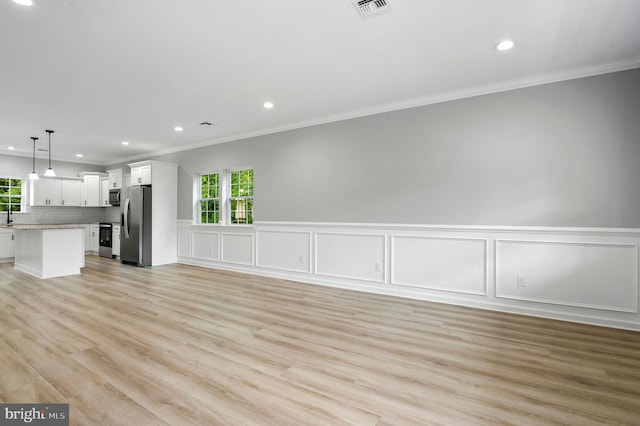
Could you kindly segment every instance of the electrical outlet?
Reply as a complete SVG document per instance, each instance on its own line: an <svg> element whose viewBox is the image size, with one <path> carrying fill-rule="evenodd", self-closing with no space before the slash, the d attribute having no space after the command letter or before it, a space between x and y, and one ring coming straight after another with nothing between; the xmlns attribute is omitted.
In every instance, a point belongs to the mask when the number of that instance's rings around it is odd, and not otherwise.
<svg viewBox="0 0 640 426"><path fill-rule="evenodd" d="M376 262L375 265L375 271L378 272L382 272L382 263L380 262Z"/></svg>
<svg viewBox="0 0 640 426"><path fill-rule="evenodd" d="M299 263L301 264L305 264L305 256L299 256Z"/></svg>
<svg viewBox="0 0 640 426"><path fill-rule="evenodd" d="M526 287L526 277L521 275L517 275L517 287Z"/></svg>

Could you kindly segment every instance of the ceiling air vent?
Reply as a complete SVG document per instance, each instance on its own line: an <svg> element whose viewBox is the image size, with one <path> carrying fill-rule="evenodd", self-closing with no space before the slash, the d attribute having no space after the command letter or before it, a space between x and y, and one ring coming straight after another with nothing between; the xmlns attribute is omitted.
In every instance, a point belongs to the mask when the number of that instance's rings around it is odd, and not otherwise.
<svg viewBox="0 0 640 426"><path fill-rule="evenodd" d="M361 17L365 19L387 12L392 11L391 6L388 0L352 0L353 5L358 11Z"/></svg>

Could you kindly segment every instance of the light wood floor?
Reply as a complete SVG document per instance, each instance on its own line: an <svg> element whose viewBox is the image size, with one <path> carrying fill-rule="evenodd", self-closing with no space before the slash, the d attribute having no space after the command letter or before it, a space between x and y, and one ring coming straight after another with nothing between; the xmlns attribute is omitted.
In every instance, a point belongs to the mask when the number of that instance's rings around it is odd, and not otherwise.
<svg viewBox="0 0 640 426"><path fill-rule="evenodd" d="M533 318L355 292L180 265L141 269L89 255L82 276L39 280L13 270L12 264L0 264L0 402L69 402L72 424L101 425L213 425L307 425L503 424L526 425L640 425L640 333Z"/></svg>

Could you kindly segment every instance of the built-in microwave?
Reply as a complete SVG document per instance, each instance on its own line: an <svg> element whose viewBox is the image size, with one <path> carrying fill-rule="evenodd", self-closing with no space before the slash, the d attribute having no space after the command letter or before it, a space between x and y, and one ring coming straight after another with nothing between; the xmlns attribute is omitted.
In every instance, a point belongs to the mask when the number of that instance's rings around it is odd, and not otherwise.
<svg viewBox="0 0 640 426"><path fill-rule="evenodd" d="M110 190L109 191L109 204L112 206L119 206L120 204L120 198L121 190L119 189L112 189Z"/></svg>

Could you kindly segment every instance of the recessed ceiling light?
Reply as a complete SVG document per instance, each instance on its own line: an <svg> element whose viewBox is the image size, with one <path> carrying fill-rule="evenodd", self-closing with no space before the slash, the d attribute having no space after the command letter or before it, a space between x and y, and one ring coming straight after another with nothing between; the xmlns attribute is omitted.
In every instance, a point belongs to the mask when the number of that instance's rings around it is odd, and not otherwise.
<svg viewBox="0 0 640 426"><path fill-rule="evenodd" d="M175 128L174 126L174 130L178 132L182 132L183 130L184 129L180 126L176 126Z"/></svg>
<svg viewBox="0 0 640 426"><path fill-rule="evenodd" d="M268 101L264 103L263 106L266 109L270 109L274 108L274 104L271 102Z"/></svg>
<svg viewBox="0 0 640 426"><path fill-rule="evenodd" d="M24 6L31 6L33 5L33 1L31 0L13 0L14 2Z"/></svg>
<svg viewBox="0 0 640 426"><path fill-rule="evenodd" d="M9 145L8 150L13 150L16 148L12 146L10 146Z"/></svg>
<svg viewBox="0 0 640 426"><path fill-rule="evenodd" d="M77 155L76 153L76 157L81 158L83 157L83 154L78 153Z"/></svg>
<svg viewBox="0 0 640 426"><path fill-rule="evenodd" d="M121 144L127 146L125 145L129 145L129 142L127 141L122 141Z"/></svg>
<svg viewBox="0 0 640 426"><path fill-rule="evenodd" d="M495 45L495 49L499 51L504 51L509 50L514 47L514 42L510 40L503 40Z"/></svg>

